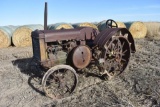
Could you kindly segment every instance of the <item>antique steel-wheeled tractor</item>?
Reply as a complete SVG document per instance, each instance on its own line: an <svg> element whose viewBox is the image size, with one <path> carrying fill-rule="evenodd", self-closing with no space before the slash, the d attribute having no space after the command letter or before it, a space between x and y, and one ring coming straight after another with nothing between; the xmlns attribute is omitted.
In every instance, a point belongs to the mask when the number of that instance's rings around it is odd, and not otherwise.
<svg viewBox="0 0 160 107"><path fill-rule="evenodd" d="M78 82L78 78L77 71L81 72L80 71L86 68L91 64L95 64L99 70L98 75L105 76L111 78L120 74L124 71L128 64L130 57L131 53L135 52L135 47L133 38L130 32L125 28L118 28L116 22L110 19L106 21L106 29L100 32L94 28L88 27L83 27L72 29L51 30L47 30L47 3L45 3L44 27L44 30L36 30L32 32L33 58L33 64L39 68L44 68L46 71L43 76L42 83L43 88L46 95L54 99L57 99L65 97L71 94L75 89ZM116 26L111 26L113 22Z"/></svg>

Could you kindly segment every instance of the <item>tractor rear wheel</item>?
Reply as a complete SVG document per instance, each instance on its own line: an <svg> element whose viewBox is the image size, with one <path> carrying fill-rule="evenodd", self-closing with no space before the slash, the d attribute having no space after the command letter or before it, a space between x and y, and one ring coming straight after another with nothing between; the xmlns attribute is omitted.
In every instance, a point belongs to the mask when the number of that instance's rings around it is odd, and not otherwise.
<svg viewBox="0 0 160 107"><path fill-rule="evenodd" d="M104 46L104 50L102 54L102 58L104 59L103 68L104 68L104 72L107 74L109 78L111 78L122 73L126 68L129 62L130 56L130 44L125 36L113 36L109 39L110 40L106 42Z"/></svg>

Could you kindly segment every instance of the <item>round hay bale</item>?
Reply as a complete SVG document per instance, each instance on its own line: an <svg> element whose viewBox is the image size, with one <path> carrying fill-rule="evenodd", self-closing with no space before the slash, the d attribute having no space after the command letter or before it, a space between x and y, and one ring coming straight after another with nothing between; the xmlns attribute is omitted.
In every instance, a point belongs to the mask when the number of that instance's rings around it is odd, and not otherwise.
<svg viewBox="0 0 160 107"><path fill-rule="evenodd" d="M145 22L144 24L146 25L147 29L147 33L146 38L150 39L151 40L160 40L160 22Z"/></svg>
<svg viewBox="0 0 160 107"><path fill-rule="evenodd" d="M132 23L130 27L129 26L129 31L130 31L134 39L135 38L145 38L145 37L147 33L147 29L146 25L142 22L137 21L137 22Z"/></svg>
<svg viewBox="0 0 160 107"><path fill-rule="evenodd" d="M126 25L122 22L118 21L116 22L118 26L118 28L126 28Z"/></svg>
<svg viewBox="0 0 160 107"><path fill-rule="evenodd" d="M101 31L106 29L106 21L108 20L104 20L100 22L97 24L97 26L100 32ZM118 26L118 28L126 28L126 26L123 22L117 21L116 22ZM114 22L112 25L115 26Z"/></svg>
<svg viewBox="0 0 160 107"><path fill-rule="evenodd" d="M99 22L97 25L99 31L105 30L106 28L106 20L102 20L104 21Z"/></svg>
<svg viewBox="0 0 160 107"><path fill-rule="evenodd" d="M65 29L73 29L73 26L71 24L65 23L58 23L54 24L48 25L48 29L50 30L54 30Z"/></svg>
<svg viewBox="0 0 160 107"><path fill-rule="evenodd" d="M8 26L4 26L0 27L0 48L2 48L9 47L11 44L11 38L13 33L16 28L16 26L10 26L12 25Z"/></svg>
<svg viewBox="0 0 160 107"><path fill-rule="evenodd" d="M94 28L98 30L98 28L95 24L87 22L83 22L85 23L81 23L73 24L74 29L75 28L82 27L90 27Z"/></svg>
<svg viewBox="0 0 160 107"><path fill-rule="evenodd" d="M31 46L32 44L31 36L31 32L37 29L39 30L43 30L44 29L43 26L38 24L39 25L27 25L21 26L16 29L13 34L12 39L13 44L17 47L22 47Z"/></svg>

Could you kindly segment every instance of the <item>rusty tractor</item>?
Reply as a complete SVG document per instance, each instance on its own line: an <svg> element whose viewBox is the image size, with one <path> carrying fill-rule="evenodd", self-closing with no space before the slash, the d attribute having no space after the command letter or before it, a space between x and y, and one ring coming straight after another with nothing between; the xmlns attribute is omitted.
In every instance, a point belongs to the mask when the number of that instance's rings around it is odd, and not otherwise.
<svg viewBox="0 0 160 107"><path fill-rule="evenodd" d="M98 75L105 76L109 79L122 73L126 68L129 62L131 53L133 53L136 51L135 48L134 40L130 32L125 28L118 28L118 27L115 21L110 19L106 21L106 29L100 32L94 28L88 27L83 27L72 29L51 30L47 30L47 3L45 3L44 27L44 30L37 30L33 31L31 35L32 39L33 55L32 66L36 66L38 68L42 68L46 70L42 79L42 86L44 91L46 95L54 99L60 99L70 95L75 89L78 82L78 75L77 71L80 71L86 68L91 64L95 64L99 70Z"/></svg>

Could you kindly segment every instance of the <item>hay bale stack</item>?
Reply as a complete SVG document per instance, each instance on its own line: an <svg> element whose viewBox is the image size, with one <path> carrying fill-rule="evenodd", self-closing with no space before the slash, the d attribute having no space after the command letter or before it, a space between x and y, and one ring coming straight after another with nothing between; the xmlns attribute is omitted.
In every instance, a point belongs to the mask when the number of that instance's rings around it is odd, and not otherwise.
<svg viewBox="0 0 160 107"><path fill-rule="evenodd" d="M67 23L58 23L54 24L48 25L48 29L50 30L54 30L65 29L73 29L73 26L71 24Z"/></svg>
<svg viewBox="0 0 160 107"><path fill-rule="evenodd" d="M98 30L98 28L95 24L87 22L83 22L85 23L81 23L73 24L74 29L75 28L82 27L90 27L94 28Z"/></svg>
<svg viewBox="0 0 160 107"><path fill-rule="evenodd" d="M145 38L145 37L147 33L147 28L145 24L143 22L137 21L138 22L135 22L131 23L133 22L126 23L127 28L129 28L129 30L131 33L134 39L135 38Z"/></svg>
<svg viewBox="0 0 160 107"><path fill-rule="evenodd" d="M106 20L104 20L100 22L97 24L98 30L99 28L99 31L105 30L106 28ZM126 26L123 22L117 21L116 22L118 26L118 28L126 28ZM114 22L112 25L115 26Z"/></svg>
<svg viewBox="0 0 160 107"><path fill-rule="evenodd" d="M40 30L44 29L43 28L43 26L38 24L39 25L27 25L21 26L16 29L13 34L12 39L13 44L17 47L22 47L31 46L32 44L31 36L31 32L37 29Z"/></svg>
<svg viewBox="0 0 160 107"><path fill-rule="evenodd" d="M146 38L150 39L151 40L160 40L160 22L145 22L144 24L146 25L147 29L147 33Z"/></svg>
<svg viewBox="0 0 160 107"><path fill-rule="evenodd" d="M11 43L11 38L14 31L14 30L18 27L14 26L9 25L11 26L4 26L0 27L0 48L5 48L10 46L12 42Z"/></svg>

